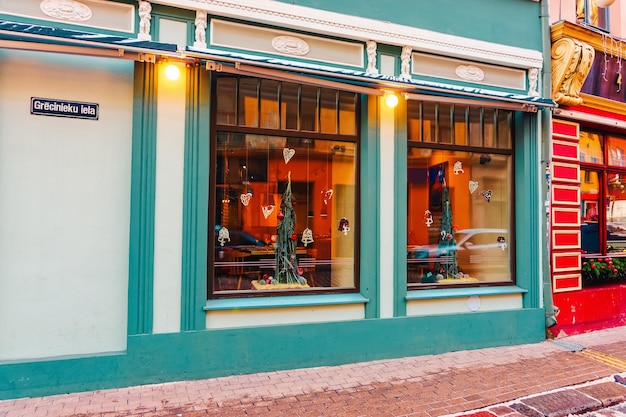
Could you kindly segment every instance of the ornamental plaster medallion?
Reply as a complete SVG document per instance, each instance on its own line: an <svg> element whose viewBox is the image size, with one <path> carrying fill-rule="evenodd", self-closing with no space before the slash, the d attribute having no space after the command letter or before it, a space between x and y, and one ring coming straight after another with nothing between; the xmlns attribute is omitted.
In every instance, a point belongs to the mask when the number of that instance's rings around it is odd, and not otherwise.
<svg viewBox="0 0 626 417"><path fill-rule="evenodd" d="M277 51L282 53L291 55L302 56L308 54L310 50L308 43L302 39L296 37L290 36L277 36L272 39L272 47Z"/></svg>
<svg viewBox="0 0 626 417"><path fill-rule="evenodd" d="M43 0L40 5L40 8L43 13L50 17L64 20L68 20L78 22L83 22L92 18L92 10L86 5L74 0Z"/></svg>
<svg viewBox="0 0 626 417"><path fill-rule="evenodd" d="M472 81L483 81L485 76L483 70L475 66L471 65L459 65L455 70L456 75L461 78L465 80Z"/></svg>

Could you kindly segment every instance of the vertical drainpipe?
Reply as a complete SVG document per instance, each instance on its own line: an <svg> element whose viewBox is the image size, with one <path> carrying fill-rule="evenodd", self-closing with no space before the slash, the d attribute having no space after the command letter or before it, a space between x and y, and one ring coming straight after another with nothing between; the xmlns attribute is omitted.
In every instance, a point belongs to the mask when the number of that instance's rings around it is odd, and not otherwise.
<svg viewBox="0 0 626 417"><path fill-rule="evenodd" d="M542 170L546 175L541 183L541 189L545 204L545 212L543 216L542 227L542 232L546 238L542 241L542 250L544 262L542 262L543 290L543 297L545 309L545 319L546 329L557 324L552 294L552 279L551 274L549 245L550 221L549 223L550 214L548 177L547 175L552 153L552 131L551 108L543 108L540 113L541 123L541 166ZM543 51L542 94L551 96L552 89L551 82L552 75L551 66L551 44L549 11L548 0L541 0L540 7L540 14L542 33Z"/></svg>

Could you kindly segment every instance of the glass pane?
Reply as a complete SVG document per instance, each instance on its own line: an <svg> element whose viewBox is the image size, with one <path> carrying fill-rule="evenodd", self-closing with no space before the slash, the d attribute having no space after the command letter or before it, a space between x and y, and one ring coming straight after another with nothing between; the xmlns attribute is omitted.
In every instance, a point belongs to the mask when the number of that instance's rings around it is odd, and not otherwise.
<svg viewBox="0 0 626 417"><path fill-rule="evenodd" d="M318 132L318 88L310 86L302 85L301 88L301 125L300 127L302 131L309 131Z"/></svg>
<svg viewBox="0 0 626 417"><path fill-rule="evenodd" d="M512 112L504 110L497 110L497 147L503 149L511 149L512 145Z"/></svg>
<svg viewBox="0 0 626 417"><path fill-rule="evenodd" d="M467 115L468 107L462 106L454 106L454 140L455 144L460 145L467 145L467 131L468 133Z"/></svg>
<svg viewBox="0 0 626 417"><path fill-rule="evenodd" d="M237 77L220 77L217 81L217 106L216 121L218 124L235 125L236 109L236 99Z"/></svg>
<svg viewBox="0 0 626 417"><path fill-rule="evenodd" d="M423 141L428 142L435 142L436 110L436 103L423 102L422 104L423 108L422 113L422 127Z"/></svg>
<svg viewBox="0 0 626 417"><path fill-rule="evenodd" d="M607 138L609 165L614 166L626 167L626 139L611 136Z"/></svg>
<svg viewBox="0 0 626 417"><path fill-rule="evenodd" d="M477 107L469 107L469 133L470 145L472 146L483 147L483 133L482 126L483 112L483 108Z"/></svg>
<svg viewBox="0 0 626 417"><path fill-rule="evenodd" d="M239 84L238 118L238 125L258 127L258 79L254 78L241 78Z"/></svg>
<svg viewBox="0 0 626 417"><path fill-rule="evenodd" d="M599 220L599 195L600 185L598 172L581 169L581 199L582 203L581 208L581 249L583 254L587 253L596 254L601 252L599 230L598 224Z"/></svg>
<svg viewBox="0 0 626 417"><path fill-rule="evenodd" d="M483 111L484 116L483 119L483 142L485 147L496 147L495 138L495 132L496 110L484 108Z"/></svg>
<svg viewBox="0 0 626 417"><path fill-rule="evenodd" d="M283 82L281 86L281 128L291 130L298 130L298 118L299 86L296 84Z"/></svg>
<svg viewBox="0 0 626 417"><path fill-rule="evenodd" d="M339 92L339 126L340 134L351 135L356 135L357 131L356 122L356 100L357 96L355 93L343 92Z"/></svg>
<svg viewBox="0 0 626 417"><path fill-rule="evenodd" d="M580 161L592 163L602 164L604 163L603 144L603 138L601 135L584 131L580 131L580 140L579 144L580 154Z"/></svg>
<svg viewBox="0 0 626 417"><path fill-rule="evenodd" d="M510 181L512 159L510 155L502 155L410 148L408 157L407 278L410 286L442 286L486 282L508 282L512 281L511 258L513 252L511 236L511 202L513 194Z"/></svg>
<svg viewBox="0 0 626 417"><path fill-rule="evenodd" d="M407 100L407 130L408 140L413 141L422 141L421 130L422 120L421 116L422 102L417 101L413 100Z"/></svg>
<svg viewBox="0 0 626 417"><path fill-rule="evenodd" d="M324 88L320 88L320 104L321 108L320 115L321 128L320 129L321 133L329 133L333 134L337 133L337 101L338 97L337 96L338 92L335 90L331 90Z"/></svg>
<svg viewBox="0 0 626 417"><path fill-rule="evenodd" d="M438 142L448 144L452 143L452 129L451 116L452 106L445 104L438 104L438 111Z"/></svg>
<svg viewBox="0 0 626 417"><path fill-rule="evenodd" d="M289 291L295 289L355 287L355 271L356 161L356 144L347 142L224 133L220 132L217 137L217 165L214 228L213 288L215 292L227 291L256 292L260 290ZM287 270L304 279L305 286L287 284L289 275L281 274L287 264ZM294 151L287 166L283 152L285 147ZM282 285L273 285L271 279L278 279Z"/></svg>
<svg viewBox="0 0 626 417"><path fill-rule="evenodd" d="M261 80L261 90L260 95L261 97L260 127L275 129L279 128L278 96L279 81L270 80Z"/></svg>
<svg viewBox="0 0 626 417"><path fill-rule="evenodd" d="M607 252L615 253L616 252L626 252L626 174L609 173L607 177L607 185L606 189L607 197L606 217L607 231Z"/></svg>

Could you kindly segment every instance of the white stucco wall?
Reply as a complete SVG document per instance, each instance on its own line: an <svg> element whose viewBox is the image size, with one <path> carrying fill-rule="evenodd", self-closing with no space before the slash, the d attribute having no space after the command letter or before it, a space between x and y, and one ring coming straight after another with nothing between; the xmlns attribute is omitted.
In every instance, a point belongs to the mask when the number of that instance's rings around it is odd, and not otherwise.
<svg viewBox="0 0 626 417"><path fill-rule="evenodd" d="M100 58L0 50L0 360L15 360L124 350L126 346L128 265L133 80L133 62ZM99 103L100 118L96 120L30 115L30 97Z"/></svg>
<svg viewBox="0 0 626 417"><path fill-rule="evenodd" d="M179 332L180 328L181 303L182 233L185 126L186 68L179 63L180 77L176 80L170 80L165 75L166 64L162 63L157 66L158 75L157 102L157 150L155 204L154 282L153 333Z"/></svg>

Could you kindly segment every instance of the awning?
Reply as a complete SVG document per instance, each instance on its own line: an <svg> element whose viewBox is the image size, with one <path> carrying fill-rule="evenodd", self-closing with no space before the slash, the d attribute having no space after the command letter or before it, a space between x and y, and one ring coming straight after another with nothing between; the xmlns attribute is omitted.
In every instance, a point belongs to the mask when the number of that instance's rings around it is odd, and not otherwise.
<svg viewBox="0 0 626 417"><path fill-rule="evenodd" d="M177 45L173 44L143 40L114 35L110 35L38 25L22 23L0 19L0 48L33 50L91 55L123 57L131 59L144 60L138 54L144 54L181 57L182 55L177 50Z"/></svg>
<svg viewBox="0 0 626 417"><path fill-rule="evenodd" d="M373 75L357 70L271 57L213 49L188 46L184 52L177 50L177 45L120 36L22 23L0 19L0 48L44 51L114 57L153 62L160 56L182 59L199 59L207 62L207 68L254 76L266 76L295 82L310 83L372 95L382 95L387 91L403 93L406 99L462 102L487 107L508 108L523 111L535 111L539 107L556 107L556 102L547 98L451 84L381 75Z"/></svg>
<svg viewBox="0 0 626 417"><path fill-rule="evenodd" d="M250 54L203 48L187 47L186 54L188 56L206 60L208 68L216 70L255 76L263 75L296 82L319 83L337 88L348 89L368 94L383 95L386 90L402 93L406 99L464 102L470 104L488 107L502 107L525 111L535 111L539 107L556 107L556 103L548 98L442 83L423 80L407 79L391 76L366 74L365 72L280 58L266 57Z"/></svg>

